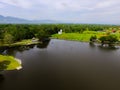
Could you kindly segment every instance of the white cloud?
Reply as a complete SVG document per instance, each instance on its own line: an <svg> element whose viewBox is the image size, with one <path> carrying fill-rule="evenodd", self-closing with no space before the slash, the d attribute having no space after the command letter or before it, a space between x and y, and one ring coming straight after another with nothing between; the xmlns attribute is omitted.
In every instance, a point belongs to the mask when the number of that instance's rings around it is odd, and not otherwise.
<svg viewBox="0 0 120 90"><path fill-rule="evenodd" d="M72 21L77 20L81 20L82 18L82 21L86 22L87 20L93 22L101 21L101 19L105 19L102 21L109 21L109 19L113 20L117 22L117 19L120 13L119 8L120 10L120 0L0 0L0 8L3 8L7 11L12 11L9 13L8 13L10 16L14 14L15 15L16 15L16 18L18 14L20 18L20 14L22 18L33 19L45 19L45 18L49 19L70 20ZM7 13L2 10L0 13ZM17 12L17 14L14 13L15 12ZM3 7L8 6L5 8ZM19 9L19 13L18 11Z"/></svg>
<svg viewBox="0 0 120 90"><path fill-rule="evenodd" d="M7 6L1 3L0 4L0 8L5 8L3 7Z"/></svg>
<svg viewBox="0 0 120 90"><path fill-rule="evenodd" d="M115 6L120 4L120 1L118 0L105 0L96 4L95 8L108 8L111 7L109 8L115 7Z"/></svg>
<svg viewBox="0 0 120 90"><path fill-rule="evenodd" d="M87 0L0 0L0 2L10 5L11 5L23 8L34 8L37 4L38 8L41 8L43 6L47 8L53 8L59 10L70 10L74 11L87 10L93 10L99 8L103 8L112 7L112 5L116 5L116 4L120 3L120 1L118 0L91 0L93 1Z"/></svg>
<svg viewBox="0 0 120 90"><path fill-rule="evenodd" d="M31 7L32 4L30 4L32 3L27 0L0 0L0 2L1 2L7 5L10 5L23 8L27 8Z"/></svg>

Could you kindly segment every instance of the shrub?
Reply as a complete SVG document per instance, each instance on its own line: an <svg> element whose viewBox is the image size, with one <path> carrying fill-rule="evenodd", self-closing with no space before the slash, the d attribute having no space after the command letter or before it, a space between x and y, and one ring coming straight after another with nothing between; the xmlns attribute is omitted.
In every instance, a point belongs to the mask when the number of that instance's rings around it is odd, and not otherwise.
<svg viewBox="0 0 120 90"><path fill-rule="evenodd" d="M106 36L103 36L98 39L101 41L102 47L104 44L108 44L110 46L114 46L114 45L118 40L117 36L115 35L110 35Z"/></svg>
<svg viewBox="0 0 120 90"><path fill-rule="evenodd" d="M9 44L13 43L14 42L14 38L11 34L7 33L5 33L4 37L3 41L4 39L4 43Z"/></svg>
<svg viewBox="0 0 120 90"><path fill-rule="evenodd" d="M90 39L91 42L95 42L97 38L95 34L94 36L91 36Z"/></svg>

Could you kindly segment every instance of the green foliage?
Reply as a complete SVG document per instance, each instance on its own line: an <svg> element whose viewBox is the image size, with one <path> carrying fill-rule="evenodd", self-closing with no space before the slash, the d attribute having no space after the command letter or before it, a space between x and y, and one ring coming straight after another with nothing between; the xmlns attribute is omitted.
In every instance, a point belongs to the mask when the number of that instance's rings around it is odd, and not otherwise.
<svg viewBox="0 0 120 90"><path fill-rule="evenodd" d="M101 41L109 41L111 43L117 42L118 40L117 36L115 35L110 35L106 36L103 36L98 39Z"/></svg>
<svg viewBox="0 0 120 90"><path fill-rule="evenodd" d="M81 35L79 36L82 41L87 39L89 42L89 40L92 34L93 35L97 34L96 36L99 37L101 36L97 36L98 34L98 32L95 31L100 31L107 30L111 29L111 30L115 28L118 29L119 29L119 26L117 25L107 25L91 24L45 24L35 25L29 24L31 25L27 24L1 24L0 27L0 39L3 40L4 38L6 43L10 43L20 41L26 39L30 39L36 36L40 39L48 37L52 35L52 34L56 34L61 28L63 31L63 32L68 33L80 33ZM10 37L11 38L9 41L7 37ZM9 34L11 35L5 35L5 33ZM119 37L120 37L119 33L118 36ZM67 37L66 35L65 37Z"/></svg>
<svg viewBox="0 0 120 90"><path fill-rule="evenodd" d="M118 41L118 39L116 35L109 35L108 37L108 41L112 43L114 43Z"/></svg>
<svg viewBox="0 0 120 90"><path fill-rule="evenodd" d="M103 36L98 39L102 42L107 41L107 36Z"/></svg>
<svg viewBox="0 0 120 90"><path fill-rule="evenodd" d="M95 35L93 36L91 36L90 39L91 42L95 42L97 38L97 36Z"/></svg>
<svg viewBox="0 0 120 90"><path fill-rule="evenodd" d="M110 34L112 35L103 36L98 39L101 41L102 46L105 44L109 44L107 45L112 46L118 41L118 39L116 35L114 35Z"/></svg>
<svg viewBox="0 0 120 90"><path fill-rule="evenodd" d="M49 37L49 34L42 30L40 30L36 35L36 36L40 41L44 40L44 39Z"/></svg>
<svg viewBox="0 0 120 90"><path fill-rule="evenodd" d="M11 34L7 33L5 33L4 37L3 41L4 39L4 43L8 44L12 44L14 42L14 38Z"/></svg>

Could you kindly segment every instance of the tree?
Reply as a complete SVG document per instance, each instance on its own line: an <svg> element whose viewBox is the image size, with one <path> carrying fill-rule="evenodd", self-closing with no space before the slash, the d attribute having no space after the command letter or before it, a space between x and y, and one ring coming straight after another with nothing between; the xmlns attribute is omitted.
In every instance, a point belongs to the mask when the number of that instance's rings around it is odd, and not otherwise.
<svg viewBox="0 0 120 90"><path fill-rule="evenodd" d="M46 32L42 30L40 30L36 35L36 37L40 40L38 41L43 41L49 37L49 34Z"/></svg>
<svg viewBox="0 0 120 90"><path fill-rule="evenodd" d="M90 42L95 42L97 38L96 35L90 37Z"/></svg>
<svg viewBox="0 0 120 90"><path fill-rule="evenodd" d="M4 43L10 44L14 42L14 38L11 34L7 33L6 32L3 39L4 41Z"/></svg>
<svg viewBox="0 0 120 90"><path fill-rule="evenodd" d="M98 39L101 41L101 45L103 46L104 44L108 44L109 47L113 47L114 45L118 40L117 36L115 35L110 35L106 36L103 36Z"/></svg>

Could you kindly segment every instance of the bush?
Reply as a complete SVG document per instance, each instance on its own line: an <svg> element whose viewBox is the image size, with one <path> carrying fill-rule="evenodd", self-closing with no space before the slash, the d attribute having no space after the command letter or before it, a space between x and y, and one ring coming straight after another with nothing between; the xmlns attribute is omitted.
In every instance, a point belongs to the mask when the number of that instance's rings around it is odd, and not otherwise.
<svg viewBox="0 0 120 90"><path fill-rule="evenodd" d="M46 32L42 30L40 30L36 35L36 36L39 40L40 41L41 41L49 37L49 34Z"/></svg>
<svg viewBox="0 0 120 90"><path fill-rule="evenodd" d="M115 43L118 42L118 39L116 35L110 35L106 36L103 36L98 39L101 41L102 47L104 44L108 44L110 46L114 46Z"/></svg>
<svg viewBox="0 0 120 90"><path fill-rule="evenodd" d="M14 38L11 34L7 33L5 33L3 41L5 42L3 43L10 44L14 42Z"/></svg>
<svg viewBox="0 0 120 90"><path fill-rule="evenodd" d="M95 34L94 36L91 36L90 39L91 42L95 42L97 38Z"/></svg>

